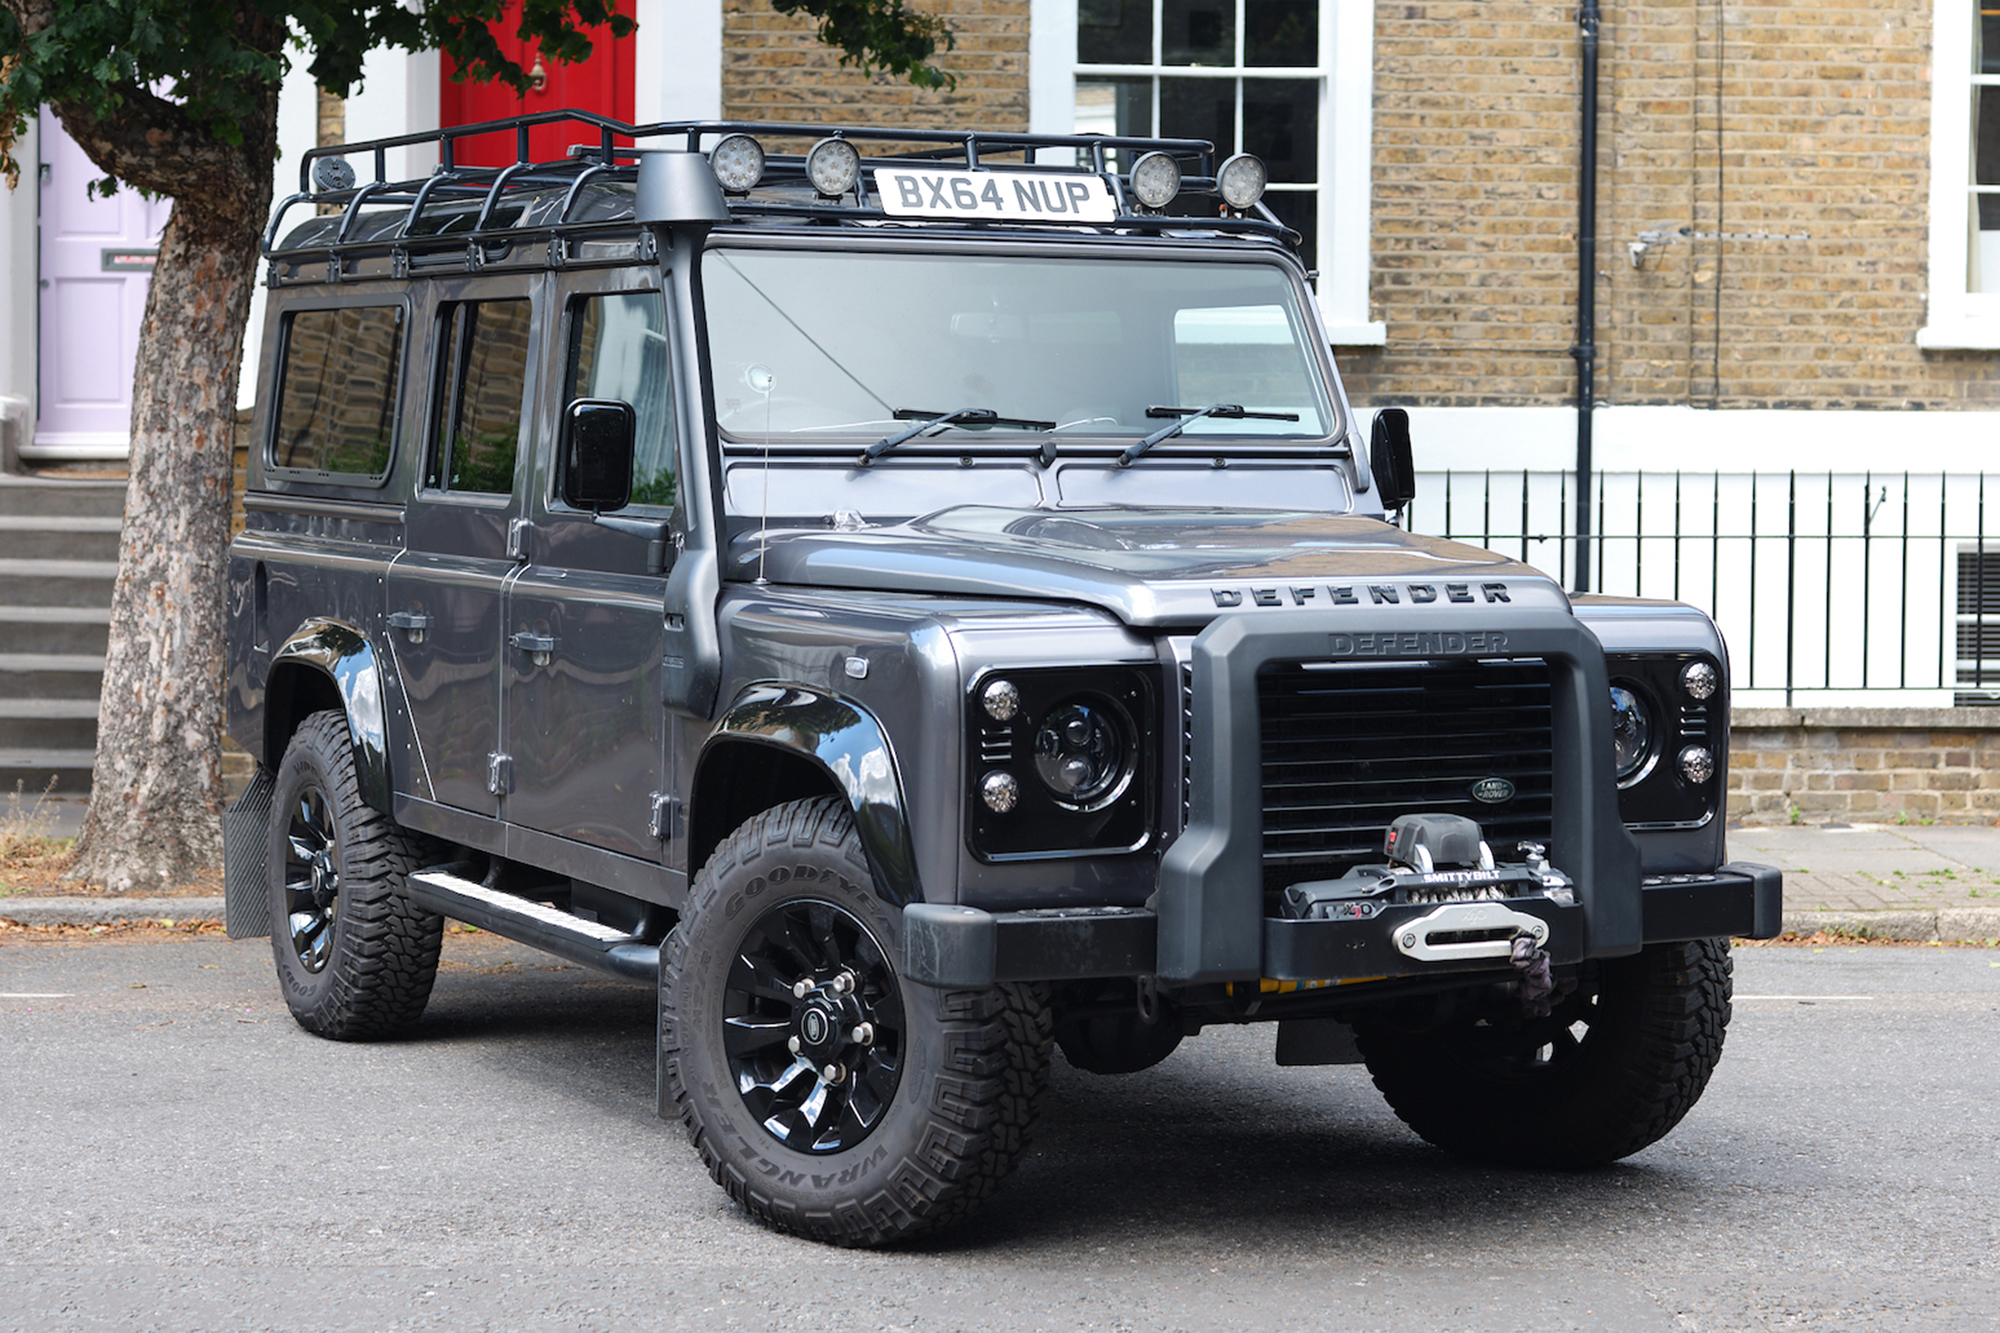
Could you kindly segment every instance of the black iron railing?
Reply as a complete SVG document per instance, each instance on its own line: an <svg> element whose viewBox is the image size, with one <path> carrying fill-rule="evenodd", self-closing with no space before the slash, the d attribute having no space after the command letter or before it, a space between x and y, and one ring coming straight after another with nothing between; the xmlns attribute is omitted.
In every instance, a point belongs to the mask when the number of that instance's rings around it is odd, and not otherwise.
<svg viewBox="0 0 2000 1333"><path fill-rule="evenodd" d="M1589 544L1592 591L1688 601L1715 616L1731 649L1733 688L1738 706L1826 703L1913 706L2000 704L2000 477L1990 488L1985 474L1847 473L1647 473L1602 473L1593 479ZM1457 470L1423 475L1406 525L1518 556L1571 585L1577 565L1573 473Z"/></svg>

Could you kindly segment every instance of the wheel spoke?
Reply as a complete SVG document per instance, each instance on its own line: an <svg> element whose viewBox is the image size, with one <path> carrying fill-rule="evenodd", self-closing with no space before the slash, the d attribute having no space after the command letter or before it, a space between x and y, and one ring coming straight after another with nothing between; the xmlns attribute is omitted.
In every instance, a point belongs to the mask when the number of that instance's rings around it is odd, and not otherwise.
<svg viewBox="0 0 2000 1333"><path fill-rule="evenodd" d="M761 998L781 1001L789 1008L794 1001L791 978L782 973L768 957L743 952L738 955L727 982L728 989Z"/></svg>
<svg viewBox="0 0 2000 1333"><path fill-rule="evenodd" d="M726 1053L733 1059L749 1056L776 1047L781 1049L792 1028L789 1019L762 1019L746 1017L730 1017L724 1021L724 1045Z"/></svg>

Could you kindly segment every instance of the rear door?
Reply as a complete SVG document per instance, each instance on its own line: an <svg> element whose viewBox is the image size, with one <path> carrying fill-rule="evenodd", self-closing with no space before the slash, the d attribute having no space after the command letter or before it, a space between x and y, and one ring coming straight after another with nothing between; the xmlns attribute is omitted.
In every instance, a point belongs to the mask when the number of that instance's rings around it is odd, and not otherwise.
<svg viewBox="0 0 2000 1333"><path fill-rule="evenodd" d="M437 283L439 299L432 312L424 470L406 522L406 549L389 570L385 590L390 632L422 757L423 778L433 800L478 813L496 816L512 780L501 728L504 588L522 564L523 510L528 487L530 435L524 416L531 380L542 354L537 314L547 280L525 276Z"/></svg>
<svg viewBox="0 0 2000 1333"><path fill-rule="evenodd" d="M536 428L540 441L525 545L528 561L508 590L505 727L517 777L507 814L510 822L629 855L658 861L662 847L653 830L654 794L666 790L661 692L665 588L679 488L670 331L657 268L564 275L556 345L546 359L551 392ZM559 457L566 406L579 397L623 401L635 408L638 436L630 507L596 518L562 503Z"/></svg>

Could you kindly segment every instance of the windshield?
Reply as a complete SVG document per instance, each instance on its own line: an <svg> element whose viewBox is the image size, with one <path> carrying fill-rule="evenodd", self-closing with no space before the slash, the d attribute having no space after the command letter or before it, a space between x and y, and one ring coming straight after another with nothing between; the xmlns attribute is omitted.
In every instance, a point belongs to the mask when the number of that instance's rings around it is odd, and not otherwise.
<svg viewBox="0 0 2000 1333"><path fill-rule="evenodd" d="M979 438L1022 440L1144 437L1174 418L1221 402L1297 420L1202 417L1187 423L1181 436L1321 441L1333 431L1333 414L1292 280L1275 264L1223 261L1202 263L1152 258L1045 258L717 249L706 255L703 268L718 422L727 435L742 439L805 443L821 439L880 438L904 430L911 416L984 411L1012 421L986 425L974 419L937 428L955 448Z"/></svg>

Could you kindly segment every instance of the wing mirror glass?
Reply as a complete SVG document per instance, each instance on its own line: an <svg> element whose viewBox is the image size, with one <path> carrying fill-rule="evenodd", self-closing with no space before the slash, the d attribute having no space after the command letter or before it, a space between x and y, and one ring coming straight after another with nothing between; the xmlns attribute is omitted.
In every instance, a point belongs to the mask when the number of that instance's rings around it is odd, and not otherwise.
<svg viewBox="0 0 2000 1333"><path fill-rule="evenodd" d="M1382 504L1387 511L1399 511L1409 504L1415 493L1415 476L1408 413L1402 408L1384 408L1377 412L1372 422L1370 449L1371 471Z"/></svg>
<svg viewBox="0 0 2000 1333"><path fill-rule="evenodd" d="M562 478L562 498L572 508L601 513L624 509L629 503L635 446L636 416L633 408L620 400L574 399L565 412Z"/></svg>

